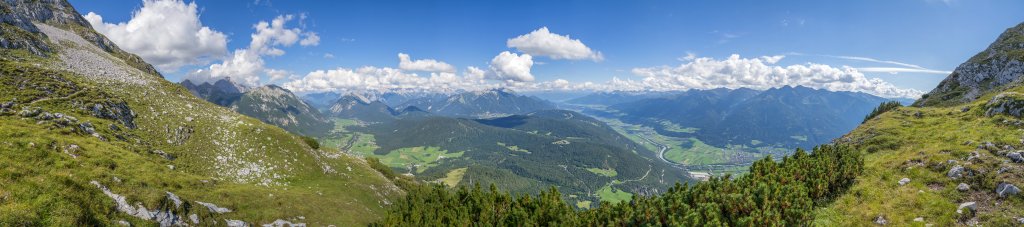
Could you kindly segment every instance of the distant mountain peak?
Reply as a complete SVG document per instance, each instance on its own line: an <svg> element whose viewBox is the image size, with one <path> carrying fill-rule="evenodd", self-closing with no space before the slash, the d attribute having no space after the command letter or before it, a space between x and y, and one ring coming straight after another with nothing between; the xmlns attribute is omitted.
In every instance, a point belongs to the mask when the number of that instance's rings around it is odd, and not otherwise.
<svg viewBox="0 0 1024 227"><path fill-rule="evenodd" d="M381 122L394 119L396 112L394 109L379 101L371 101L368 99L357 94L350 94L341 97L332 104L328 110L331 114L337 117L348 118L352 118L367 121Z"/></svg>
<svg viewBox="0 0 1024 227"><path fill-rule="evenodd" d="M416 106L422 109L428 110L432 113L440 115L466 117L482 118L526 113L539 110L554 109L554 104L538 98L516 94L508 89L491 89L471 92L465 92L442 97L428 97L413 99L396 107L401 108L411 106Z"/></svg>

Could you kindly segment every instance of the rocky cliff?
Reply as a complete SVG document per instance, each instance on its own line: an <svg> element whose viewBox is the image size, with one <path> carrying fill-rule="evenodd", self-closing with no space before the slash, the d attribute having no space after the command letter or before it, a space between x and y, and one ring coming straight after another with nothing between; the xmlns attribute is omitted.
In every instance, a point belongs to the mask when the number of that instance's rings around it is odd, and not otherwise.
<svg viewBox="0 0 1024 227"><path fill-rule="evenodd" d="M992 90L1000 90L1021 85L1021 78L1024 73L1024 22L1014 27L1008 29L1003 33L987 48L959 66L933 90L924 96L913 105L917 106L946 106L967 103L975 100Z"/></svg>

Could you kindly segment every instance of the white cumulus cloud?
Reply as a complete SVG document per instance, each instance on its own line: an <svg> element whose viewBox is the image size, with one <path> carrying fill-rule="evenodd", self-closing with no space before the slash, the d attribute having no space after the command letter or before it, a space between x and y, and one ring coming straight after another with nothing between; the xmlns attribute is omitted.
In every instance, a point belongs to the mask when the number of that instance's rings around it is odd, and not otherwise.
<svg viewBox="0 0 1024 227"><path fill-rule="evenodd" d="M229 78L233 81L249 86L259 85L262 76L267 76L270 81L282 79L290 75L284 71L265 68L263 56L280 56L286 52L278 47L289 47L297 43L303 46L318 45L319 39L315 32L305 31L299 28L291 28L286 25L295 17L291 15L280 15L269 22L262 20L253 26L255 32L251 34L251 41L248 48L236 49L232 55L227 57L220 63L210 65L207 69L201 69L189 73L185 78L197 83L210 82L224 78Z"/></svg>
<svg viewBox="0 0 1024 227"><path fill-rule="evenodd" d="M302 46L314 46L318 45L320 41L320 37L314 32L308 32L304 33L306 37L301 40L300 40L299 44Z"/></svg>
<svg viewBox="0 0 1024 227"><path fill-rule="evenodd" d="M163 71L177 71L181 66L206 64L213 59L220 58L227 54L227 39L226 35L203 25L200 20L197 6L194 2L187 4L180 0L145 0L142 8L132 14L130 21L113 24L104 22L102 16L92 12L87 13L84 17L96 31L107 37L121 48L129 52L136 54Z"/></svg>
<svg viewBox="0 0 1024 227"><path fill-rule="evenodd" d="M531 73L533 62L531 54L525 54L519 55L508 51L504 51L493 58L490 64L491 73L489 78L499 80L507 80L524 82L533 81L534 77Z"/></svg>
<svg viewBox="0 0 1024 227"><path fill-rule="evenodd" d="M748 88L761 90L786 86L802 86L833 91L843 91L862 92L883 97L896 97L915 98L924 93L917 90L900 88L878 78L868 78L856 68L845 66L838 67L812 63L789 65L777 65L785 56L767 56L748 58L733 55L725 59L717 59L692 55L680 65L635 68L631 71L637 77L622 79L615 77L603 82L557 80L536 81L530 71L533 56L526 54L520 55L506 51L495 56L487 70L471 66L465 68L460 76L451 72L434 72L424 75L397 68L366 66L354 69L344 68L312 71L303 77L283 84L285 88L298 92L412 91L437 92L474 91L500 88L505 88L521 92L541 91L658 91L725 88ZM400 61L413 61L407 56L400 55Z"/></svg>
<svg viewBox="0 0 1024 227"><path fill-rule="evenodd" d="M429 59L411 60L410 55L403 53L398 53L399 61L399 68L403 70L415 71L436 72L442 72L453 73L456 71L455 67L447 63L439 61L433 59Z"/></svg>
<svg viewBox="0 0 1024 227"><path fill-rule="evenodd" d="M239 83L249 86L258 85L260 78L264 71L264 63L262 59L258 54L247 49L240 49L235 51L233 55L220 63L211 65L206 69L200 69L186 75L186 79L190 80L196 83L211 82L224 78L229 78L233 81Z"/></svg>
<svg viewBox="0 0 1024 227"><path fill-rule="evenodd" d="M578 39L572 39L567 35L562 35L551 33L547 27L543 27L530 33L507 40L507 46L510 48L515 48L520 51L527 54L537 56L544 56L553 59L579 60L588 59L595 61L599 61L603 60L603 55L599 52L591 49Z"/></svg>
<svg viewBox="0 0 1024 227"><path fill-rule="evenodd" d="M383 67L364 66L356 69L340 68L329 70L318 70L311 72L299 79L285 83L281 86L296 92L312 92L333 91L337 92L364 91L411 90L434 92L444 92L466 90L474 90L497 87L499 85L486 83L478 75L473 75L478 72L470 70L466 75L462 76L447 72L431 73L427 76L420 76L419 74L406 72L400 69Z"/></svg>
<svg viewBox="0 0 1024 227"><path fill-rule="evenodd" d="M884 97L919 97L923 92L913 89L903 89L877 78L868 78L857 69L845 66L839 67L833 67L828 65L811 63L785 66L775 65L782 57L775 56L755 58L742 58L735 54L723 60L702 57L675 67L666 66L643 68L634 68L631 72L644 78L640 81L632 83L640 83L644 87L656 90L676 90L726 88L740 88L765 89L786 86L803 86L834 91L846 91L863 92Z"/></svg>
<svg viewBox="0 0 1024 227"><path fill-rule="evenodd" d="M292 75L291 73L285 70L273 69L266 69L265 72L268 76L269 77L269 81L272 82L291 77Z"/></svg>
<svg viewBox="0 0 1024 227"><path fill-rule="evenodd" d="M304 32L299 28L286 28L286 23L292 20L295 16L291 15L281 15L269 22L261 21L252 27L257 31L251 35L251 41L249 49L263 55L279 56L284 54L284 51L276 47L281 46L286 47L291 46L300 41L300 34L306 37L301 40L300 46L316 46L319 42L319 36L313 32Z"/></svg>

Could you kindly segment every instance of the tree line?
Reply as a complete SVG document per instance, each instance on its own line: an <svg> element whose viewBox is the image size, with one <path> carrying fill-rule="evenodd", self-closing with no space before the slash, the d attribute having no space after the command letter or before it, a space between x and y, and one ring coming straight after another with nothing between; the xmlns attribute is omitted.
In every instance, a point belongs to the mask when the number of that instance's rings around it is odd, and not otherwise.
<svg viewBox="0 0 1024 227"><path fill-rule="evenodd" d="M677 184L663 194L646 197L635 195L631 201L613 204L602 203L595 209L577 210L565 202L561 193L554 187L535 196L527 195L514 195L499 191L494 185L485 190L478 184L473 187L462 187L451 189L438 185L418 185L407 188L407 196L388 207L386 218L373 225L380 226L466 226L474 225L529 226L543 225L560 226L636 226L640 225L673 226L709 225L716 226L787 226L804 224L813 218L813 208L829 202L851 186L863 168L863 159L860 152L845 145L820 145L808 153L801 149L777 162L768 157L755 162L750 168L750 173L739 177L724 176L693 184Z"/></svg>
<svg viewBox="0 0 1024 227"><path fill-rule="evenodd" d="M886 112L902 107L902 104L897 101L887 101L889 102L884 102L879 105L879 106L874 108L868 115L867 114L862 122L863 123L864 123L873 118Z"/></svg>

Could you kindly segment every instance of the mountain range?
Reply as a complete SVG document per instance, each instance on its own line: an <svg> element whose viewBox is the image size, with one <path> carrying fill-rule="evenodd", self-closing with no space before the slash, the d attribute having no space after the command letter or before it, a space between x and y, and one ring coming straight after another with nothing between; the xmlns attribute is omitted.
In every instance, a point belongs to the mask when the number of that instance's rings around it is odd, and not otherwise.
<svg viewBox="0 0 1024 227"><path fill-rule="evenodd" d="M380 101L372 101L364 97L357 95L347 95L339 98L329 107L328 112L332 116L350 119L354 119L371 122L385 122L394 120L398 112L386 104Z"/></svg>
<svg viewBox="0 0 1024 227"><path fill-rule="evenodd" d="M318 110L290 91L275 85L268 85L252 88L236 83L227 78L222 78L212 84L205 82L198 85L189 80L185 80L179 83L194 95L215 104L229 108L237 112L280 127L291 132L302 135L317 136L323 136L334 128L332 121Z"/></svg>
<svg viewBox="0 0 1024 227"><path fill-rule="evenodd" d="M604 110L589 110L588 113L617 118L625 122L653 127L661 134L679 137L694 137L708 144L719 147L764 145L789 148L800 147L809 148L829 141L856 127L867 113L887 99L863 93L830 91L799 86L793 87L786 86L761 91L743 88L733 89L691 90L674 94L657 93L653 94L615 94L601 93L573 100L577 103L593 103L612 104ZM605 100L602 102L588 102L588 100Z"/></svg>
<svg viewBox="0 0 1024 227"><path fill-rule="evenodd" d="M190 91L194 95L205 99L215 104L223 106L229 106L239 99L248 88L235 83L228 78L224 78L216 81L212 84L208 82L204 82L200 84L196 84L189 80L185 80L179 83Z"/></svg>
<svg viewBox="0 0 1024 227"><path fill-rule="evenodd" d="M411 106L415 106L425 111L440 115L449 116L479 118L496 117L517 114L523 114L541 110L557 109L554 104L538 98L520 95L505 89L494 89L482 91L458 93L446 96L423 97L410 100L395 107L401 109Z"/></svg>

